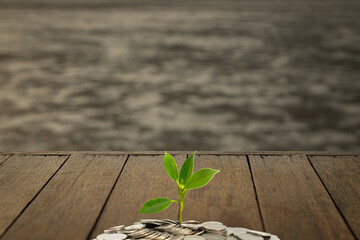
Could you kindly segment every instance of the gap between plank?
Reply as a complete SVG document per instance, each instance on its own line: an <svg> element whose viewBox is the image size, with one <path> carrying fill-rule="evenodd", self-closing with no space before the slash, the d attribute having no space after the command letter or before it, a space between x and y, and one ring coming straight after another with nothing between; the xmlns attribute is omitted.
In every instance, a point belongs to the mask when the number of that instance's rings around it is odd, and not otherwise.
<svg viewBox="0 0 360 240"><path fill-rule="evenodd" d="M14 155L9 155L4 161L0 163L0 166L5 162L12 156Z"/></svg>
<svg viewBox="0 0 360 240"><path fill-rule="evenodd" d="M343 220L347 226L354 238L355 239L357 240L358 239L353 231L350 226L340 209L333 198L329 191L324 182L318 173L316 169L312 163L312 162L307 154L306 157L309 163L313 169L315 173L319 179L326 191L336 208L339 213L341 216ZM334 157L333 155L332 157Z"/></svg>
<svg viewBox="0 0 360 240"><path fill-rule="evenodd" d="M71 154L67 156L67 157L64 161L59 167L51 176L41 188L35 195L25 206L21 211L15 218L11 223L5 230L1 236L0 234L0 239L2 238L17 220L30 205L36 198L47 185L51 180L57 173L67 161L70 158ZM61 157L60 155L59 157Z"/></svg>
<svg viewBox="0 0 360 240"><path fill-rule="evenodd" d="M247 162L249 167L251 177L253 184L254 191L257 204L259 213L261 219L261 223L262 225L263 231L266 231L265 225L263 217L261 210L259 201L257 192L255 183L253 175L251 166L249 157L250 156L246 155Z"/></svg>
<svg viewBox="0 0 360 240"><path fill-rule="evenodd" d="M101 209L99 214L96 219L94 224L93 225L86 239L90 239L91 236L93 232L94 231L97 224L100 219L101 216L104 210L106 205L109 200L112 193L115 188L116 185L125 167L130 156L130 155L131 154L127 155L126 159L112 187Z"/></svg>

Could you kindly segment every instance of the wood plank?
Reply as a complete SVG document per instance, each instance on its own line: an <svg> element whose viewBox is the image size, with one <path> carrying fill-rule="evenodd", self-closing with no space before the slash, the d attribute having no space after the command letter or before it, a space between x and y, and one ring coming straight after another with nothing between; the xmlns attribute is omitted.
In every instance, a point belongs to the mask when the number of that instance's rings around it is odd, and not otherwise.
<svg viewBox="0 0 360 240"><path fill-rule="evenodd" d="M202 168L211 168L221 170L210 183L203 188L191 190L187 195L184 204L184 216L188 219L196 219L202 222L212 220L219 221L228 226L239 227L243 227L263 231L260 214L257 203L252 180L247 160L245 156L229 156L223 155L219 156L213 155L200 155L195 160L195 165L194 172Z"/></svg>
<svg viewBox="0 0 360 240"><path fill-rule="evenodd" d="M252 182L246 158L235 156L215 156L195 156L195 169L206 167L220 169L222 172L217 175L210 184L201 189L196 189L189 192L186 198L183 215L184 220L189 219L196 219L200 221L214 220L218 220L230 226L242 226L262 230L261 220L259 215ZM163 165L163 156L130 156L125 168L108 202L92 235L92 239L104 231L103 230L109 227L121 224L130 224L142 218L166 218L177 219L177 205L173 204L170 208L161 213L149 215L141 215L137 214L144 202L156 197L169 197L176 200L178 198L177 193L177 185L167 175ZM180 167L185 157L175 156Z"/></svg>
<svg viewBox="0 0 360 240"><path fill-rule="evenodd" d="M0 155L0 165L8 159L11 155L9 154L3 154L5 155Z"/></svg>
<svg viewBox="0 0 360 240"><path fill-rule="evenodd" d="M343 240L355 239L346 225L320 180L311 166L306 156L302 155L296 155L294 156L249 156L252 171L262 214L264 219L265 227L267 231L277 235L282 239L327 239L345 239Z"/></svg>
<svg viewBox="0 0 360 240"><path fill-rule="evenodd" d="M251 151L247 152L241 151L198 151L196 155L245 155L305 155L321 155L336 156L334 155L343 156L353 156L360 155L360 152L336 152L314 151ZM79 154L102 155L163 155L165 151L52 151L48 152L0 152L0 154L8 154L31 155L64 155ZM181 155L192 154L192 151L167 151L172 154Z"/></svg>
<svg viewBox="0 0 360 240"><path fill-rule="evenodd" d="M27 204L31 201L47 182L52 175L56 172L68 157L62 156L63 157L56 156L52 157L38 156L12 156L0 166L0 237L23 210Z"/></svg>
<svg viewBox="0 0 360 240"><path fill-rule="evenodd" d="M53 240L70 238L79 240L86 239L92 228L109 194L119 175L127 156L96 156L76 154L71 156L68 160L20 217L3 237L4 240L23 239L40 239L44 240L49 239Z"/></svg>
<svg viewBox="0 0 360 240"><path fill-rule="evenodd" d="M310 160L326 187L344 217L358 239L360 239L360 156L309 156Z"/></svg>

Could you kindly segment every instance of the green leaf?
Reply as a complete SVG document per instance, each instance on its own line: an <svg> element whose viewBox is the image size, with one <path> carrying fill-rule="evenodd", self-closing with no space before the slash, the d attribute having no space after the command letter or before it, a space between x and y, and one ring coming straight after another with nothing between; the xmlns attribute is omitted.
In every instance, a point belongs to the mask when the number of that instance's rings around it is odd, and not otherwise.
<svg viewBox="0 0 360 240"><path fill-rule="evenodd" d="M216 173L221 172L218 170L216 170L208 168L204 168L204 169L199 170L192 175L189 180L186 186L186 189L193 189L202 187L209 183Z"/></svg>
<svg viewBox="0 0 360 240"><path fill-rule="evenodd" d="M164 161L164 165L167 173L174 181L178 182L178 177L179 179L178 173L178 169L175 161L173 157L165 151Z"/></svg>
<svg viewBox="0 0 360 240"><path fill-rule="evenodd" d="M140 213L150 214L160 212L164 210L170 206L173 201L171 199L167 198L156 198L148 201L144 204L139 212Z"/></svg>
<svg viewBox="0 0 360 240"><path fill-rule="evenodd" d="M193 161L196 151L189 157L188 157L182 166L181 170L180 171L179 180L179 184L183 185L181 186L186 186L187 183L193 172L194 161Z"/></svg>

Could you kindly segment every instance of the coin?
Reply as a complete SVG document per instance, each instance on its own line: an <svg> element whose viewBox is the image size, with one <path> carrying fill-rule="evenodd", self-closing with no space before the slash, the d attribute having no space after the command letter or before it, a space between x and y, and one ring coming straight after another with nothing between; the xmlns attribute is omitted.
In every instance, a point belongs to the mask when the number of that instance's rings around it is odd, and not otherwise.
<svg viewBox="0 0 360 240"><path fill-rule="evenodd" d="M264 240L264 238L260 236L256 236L251 234L245 233L246 234L238 235L237 234L237 238L240 240Z"/></svg>
<svg viewBox="0 0 360 240"><path fill-rule="evenodd" d="M239 235L247 233L247 231L250 229L242 228L234 228L232 229L233 233L231 234L235 235Z"/></svg>
<svg viewBox="0 0 360 240"><path fill-rule="evenodd" d="M227 235L226 240L238 240L238 238L234 236L228 236Z"/></svg>
<svg viewBox="0 0 360 240"><path fill-rule="evenodd" d="M195 220L187 220L182 222L184 224L200 224L200 222Z"/></svg>
<svg viewBox="0 0 360 240"><path fill-rule="evenodd" d="M206 240L204 237L200 236L196 236L190 235L192 236L186 236L185 235L184 240Z"/></svg>
<svg viewBox="0 0 360 240"><path fill-rule="evenodd" d="M247 233L257 236L260 236L264 238L265 239L269 239L271 238L271 234L270 234L263 232L252 230L247 230Z"/></svg>
<svg viewBox="0 0 360 240"><path fill-rule="evenodd" d="M165 231L168 229L170 229L176 226L178 224L172 223L168 223L155 227L155 229Z"/></svg>
<svg viewBox="0 0 360 240"><path fill-rule="evenodd" d="M188 223L182 223L181 226L187 228L193 229L196 230L202 227L202 225L200 224L196 224L190 223L192 224Z"/></svg>
<svg viewBox="0 0 360 240"><path fill-rule="evenodd" d="M159 225L159 226L162 225L161 220L153 219L141 219L141 220L140 222L144 224Z"/></svg>
<svg viewBox="0 0 360 240"><path fill-rule="evenodd" d="M124 229L125 225L118 225L120 226L115 226L110 228L109 230L113 230L120 231L123 229Z"/></svg>
<svg viewBox="0 0 360 240"><path fill-rule="evenodd" d="M228 235L230 235L234 233L235 233L235 228L229 227L228 226L226 230Z"/></svg>
<svg viewBox="0 0 360 240"><path fill-rule="evenodd" d="M160 236L157 237L158 240L164 240L169 238L170 236L170 234L166 232L162 232Z"/></svg>
<svg viewBox="0 0 360 240"><path fill-rule="evenodd" d="M169 219L163 219L163 221L171 223L173 223L177 224L179 222Z"/></svg>
<svg viewBox="0 0 360 240"><path fill-rule="evenodd" d="M206 232L210 233L221 234L226 235L226 230L227 230L226 226L219 222L211 221L207 222L204 222L202 225L204 228Z"/></svg>
<svg viewBox="0 0 360 240"><path fill-rule="evenodd" d="M161 232L155 231L154 233L147 236L145 237L148 239L157 239L161 234Z"/></svg>
<svg viewBox="0 0 360 240"><path fill-rule="evenodd" d="M135 238L141 238L152 233L153 232L149 229L145 228L143 229L142 229L126 234L130 237Z"/></svg>
<svg viewBox="0 0 360 240"><path fill-rule="evenodd" d="M205 230L203 229L205 228L200 228L196 231L197 232L193 234L195 235L199 235L203 234Z"/></svg>
<svg viewBox="0 0 360 240"><path fill-rule="evenodd" d="M179 227L176 228L171 230L177 235L190 235L194 233L195 231L191 229Z"/></svg>
<svg viewBox="0 0 360 240"><path fill-rule="evenodd" d="M124 228L125 231L130 231L137 230L145 228L145 224L133 224L135 225L131 225Z"/></svg>
<svg viewBox="0 0 360 240"><path fill-rule="evenodd" d="M206 233L201 236L203 237L207 240L225 240L226 238L226 237L220 234L208 233Z"/></svg>
<svg viewBox="0 0 360 240"><path fill-rule="evenodd" d="M205 222L201 225L206 229L204 230L215 231L225 231L226 229L226 225L225 227L222 223L218 222L213 221L209 222Z"/></svg>
<svg viewBox="0 0 360 240"><path fill-rule="evenodd" d="M127 238L127 235L123 234L102 234L98 235L96 239L99 240L123 240Z"/></svg>
<svg viewBox="0 0 360 240"><path fill-rule="evenodd" d="M182 235L177 235L173 237L173 240L183 240L184 238L184 236Z"/></svg>

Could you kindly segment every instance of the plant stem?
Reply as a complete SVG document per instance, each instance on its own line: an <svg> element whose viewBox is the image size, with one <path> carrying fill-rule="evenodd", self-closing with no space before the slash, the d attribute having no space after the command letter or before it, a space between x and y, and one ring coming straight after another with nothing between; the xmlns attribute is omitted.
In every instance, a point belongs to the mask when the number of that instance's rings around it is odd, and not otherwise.
<svg viewBox="0 0 360 240"><path fill-rule="evenodd" d="M179 191L179 199L178 203L179 207L179 212L178 219L180 225L182 221L183 202L183 192L181 188Z"/></svg>

